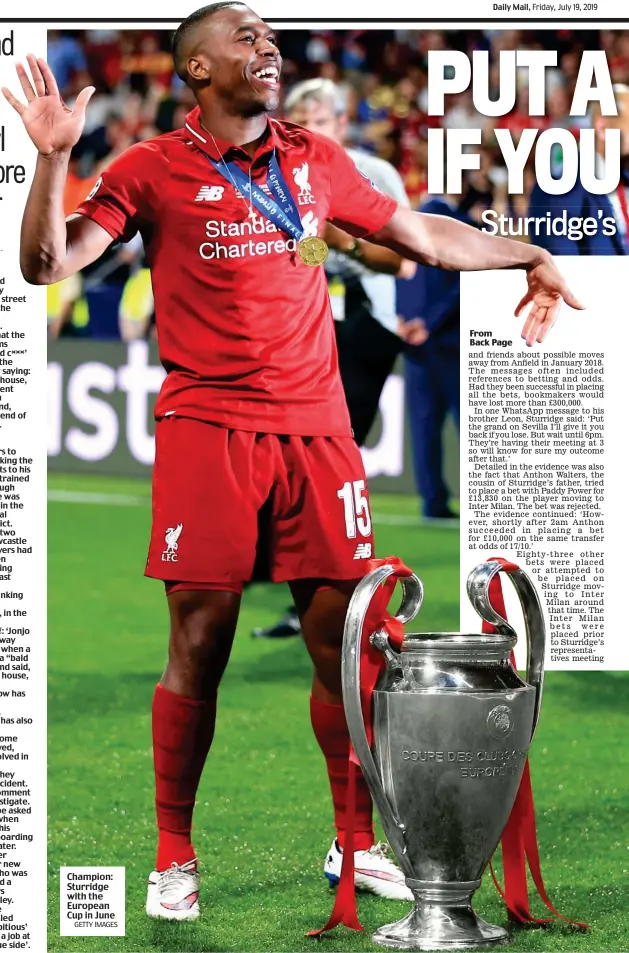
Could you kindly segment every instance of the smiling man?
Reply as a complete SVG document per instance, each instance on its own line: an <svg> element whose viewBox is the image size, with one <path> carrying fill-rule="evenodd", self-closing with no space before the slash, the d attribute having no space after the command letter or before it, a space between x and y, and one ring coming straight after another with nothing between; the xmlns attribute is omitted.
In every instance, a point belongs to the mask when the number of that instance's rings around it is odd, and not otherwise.
<svg viewBox="0 0 629 953"><path fill-rule="evenodd" d="M31 79L20 64L17 72L27 104L3 89L39 152L24 216L20 255L23 274L31 283L46 284L64 279L98 258L109 245L141 233L152 272L160 355L167 373L156 407L156 457L153 482L153 524L146 574L164 580L170 613L169 661L155 693L152 711L158 833L157 866L149 881L147 913L174 920L199 916L197 859L191 840L191 821L198 784L213 737L218 687L232 647L243 585L253 570L260 522L266 521L272 579L289 582L315 669L311 701L312 727L328 764L337 833L325 867L330 881L337 877L343 844L349 742L341 698L340 659L344 619L351 595L373 552L372 524L363 464L353 439L338 370L332 314L322 262L326 251L321 235L328 219L358 238L367 235L410 259L451 269L523 268L529 287L518 308L533 303L523 331L529 345L542 339L555 319L562 299L579 308L549 255L540 249L483 234L458 222L412 212L372 187L339 145L311 131L268 117L278 106L281 59L272 29L243 4L218 2L185 19L174 36L175 69L194 92L198 103L180 130L133 146L115 160L74 215L64 219L63 194L71 148L80 137L92 88L80 92L73 112L62 102L53 75L44 60L28 57ZM383 896L412 899L401 873L374 842L369 793L362 780L356 797L356 883Z"/></svg>

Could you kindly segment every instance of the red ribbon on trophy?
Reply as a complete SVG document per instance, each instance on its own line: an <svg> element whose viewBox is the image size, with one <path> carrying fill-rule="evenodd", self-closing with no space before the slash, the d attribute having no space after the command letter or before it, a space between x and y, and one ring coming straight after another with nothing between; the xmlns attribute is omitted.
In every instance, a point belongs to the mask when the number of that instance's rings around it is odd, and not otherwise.
<svg viewBox="0 0 629 953"><path fill-rule="evenodd" d="M402 623L388 613L387 608L398 578L412 576L412 572L398 557L389 557L370 560L366 567L368 573L384 565L395 566L395 572L385 580L374 595L366 615L361 638L361 669L360 676L363 717L369 744L373 742L372 715L372 695L380 675L387 664L384 655L372 646L369 640L372 633L385 629L393 647L400 651L404 636L404 628ZM308 932L307 936L318 936L341 923L353 930L363 931L357 912L354 879L354 838L356 791L356 773L362 769L350 741L348 769L348 792L347 796L345 841L340 879L337 889L334 906L328 922L322 928Z"/></svg>
<svg viewBox="0 0 629 953"><path fill-rule="evenodd" d="M547 894L541 872L529 762L527 757L518 793L501 839L502 859L504 875L504 889L500 887L491 861L490 868L495 886L505 902L510 918L524 924L546 924L553 920L534 918L530 911L526 867L527 862L538 894L556 918L588 930L588 925L565 917L554 908ZM369 561L367 572L388 564L396 569L378 589L371 602L364 622L361 640L361 671L360 675L363 717L369 744L373 743L372 712L372 695L381 673L386 666L385 656L373 647L369 640L372 633L385 629L393 648L400 651L404 636L403 624L388 613L387 607L398 579L412 575L412 571L396 556ZM356 785L356 772L362 769L350 742L345 841L341 873L332 914L324 927L309 932L307 936L318 936L341 923L351 929L364 930L358 918L354 882L354 840ZM496 612L506 620L506 612L500 579L497 573L489 584L489 600ZM492 561L498 562L504 571L518 571L517 565L499 557L490 557ZM482 629L484 633L496 632L495 627L483 620ZM511 653L511 664L516 668L515 655Z"/></svg>
<svg viewBox="0 0 629 953"><path fill-rule="evenodd" d="M537 839L535 813L529 762L527 756L523 774L515 801L501 839L502 861L504 876L504 889L500 887L491 861L490 868L495 886L505 902L510 918L522 924L542 924L552 922L552 919L539 919L532 916L530 909L526 868L527 862L536 889L543 902L555 917L584 929L589 929L587 924L572 920L559 913L549 899L542 877ZM503 619L507 619L500 577L497 573L491 580L489 586L489 600L492 607ZM499 563L504 571L517 571L518 566L500 557L489 557L490 561ZM497 628L483 620L482 633L495 633ZM517 670L514 652L511 652L511 664Z"/></svg>

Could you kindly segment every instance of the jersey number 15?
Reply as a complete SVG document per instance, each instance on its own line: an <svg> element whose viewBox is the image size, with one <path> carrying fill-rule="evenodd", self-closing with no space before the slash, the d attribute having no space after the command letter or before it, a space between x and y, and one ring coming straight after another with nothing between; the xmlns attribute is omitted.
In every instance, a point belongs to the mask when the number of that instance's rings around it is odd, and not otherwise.
<svg viewBox="0 0 629 953"><path fill-rule="evenodd" d="M371 535L372 525L368 499L365 494L365 480L358 480L353 482L346 482L341 489L337 491L337 497L343 501L347 538L356 538L358 531L362 536L367 537Z"/></svg>

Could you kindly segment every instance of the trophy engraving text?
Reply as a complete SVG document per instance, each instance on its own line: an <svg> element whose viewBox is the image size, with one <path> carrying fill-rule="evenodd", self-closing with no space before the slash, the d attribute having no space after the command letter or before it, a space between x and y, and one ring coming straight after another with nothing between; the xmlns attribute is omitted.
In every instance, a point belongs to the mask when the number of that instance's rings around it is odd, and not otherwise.
<svg viewBox="0 0 629 953"><path fill-rule="evenodd" d="M443 751L402 749L401 754L402 760L413 763L440 764L447 766L460 765L460 776L466 778L480 778L503 777L511 775L520 771L522 762L526 757L527 751L520 749L506 749L466 751Z"/></svg>

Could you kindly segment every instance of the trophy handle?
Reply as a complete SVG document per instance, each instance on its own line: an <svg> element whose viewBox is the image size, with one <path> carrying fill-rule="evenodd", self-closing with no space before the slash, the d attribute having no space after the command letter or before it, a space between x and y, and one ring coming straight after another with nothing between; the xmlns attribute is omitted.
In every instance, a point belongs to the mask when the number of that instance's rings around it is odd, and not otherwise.
<svg viewBox="0 0 629 953"><path fill-rule="evenodd" d="M544 675L544 662L546 637L545 624L540 600L529 576L520 568L504 569L498 561L490 560L476 567L470 574L467 581L467 593L473 607L483 620L495 627L499 633L518 637L511 625L495 611L490 602L489 595L489 585L493 577L502 570L508 576L515 588L522 608L526 632L527 650L526 680L535 690L535 697L531 741L534 736L538 723L541 705Z"/></svg>
<svg viewBox="0 0 629 953"><path fill-rule="evenodd" d="M361 639L366 615L372 599L379 587L396 570L393 566L385 564L370 573L359 582L351 598L345 624L342 654L342 681L343 699L350 738L392 847L407 877L414 877L414 872L407 856L407 849L403 838L404 826L394 814L384 791L367 737L362 711L360 684ZM423 585L415 574L400 579L403 589L403 599L395 617L404 624L409 621L417 614L423 598ZM393 651L388 640L377 638L372 643L390 658Z"/></svg>

